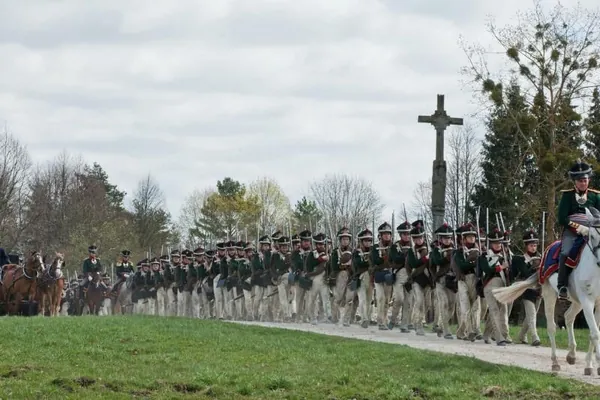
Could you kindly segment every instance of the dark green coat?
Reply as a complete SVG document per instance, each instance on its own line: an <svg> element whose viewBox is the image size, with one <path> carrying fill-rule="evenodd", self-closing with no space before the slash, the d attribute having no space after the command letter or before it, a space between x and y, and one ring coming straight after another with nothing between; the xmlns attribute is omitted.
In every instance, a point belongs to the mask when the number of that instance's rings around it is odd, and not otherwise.
<svg viewBox="0 0 600 400"><path fill-rule="evenodd" d="M134 267L132 263L128 262L123 264L121 263L117 263L116 265L115 272L118 278L120 278L124 279L123 275L126 274L130 274L134 272Z"/></svg>
<svg viewBox="0 0 600 400"><path fill-rule="evenodd" d="M382 270L390 268L389 252L392 251L389 249L384 252L381 257L379 253L380 244L374 244L371 249L371 264L375 271ZM388 257L384 257L386 253L387 251Z"/></svg>
<svg viewBox="0 0 600 400"><path fill-rule="evenodd" d="M563 190L558 209L558 223L566 229L570 229L569 224L569 216L578 213L585 213L585 208L593 207L600 210L600 191L588 188L586 202L582 205L577 203L575 195L575 188L567 190Z"/></svg>
<svg viewBox="0 0 600 400"><path fill-rule="evenodd" d="M86 258L83 262L82 270L84 275L88 273L97 272L102 272L103 270L102 264L98 258L96 258L96 263L92 263L91 259L90 258Z"/></svg>
<svg viewBox="0 0 600 400"><path fill-rule="evenodd" d="M370 265L369 261L370 253L367 255L359 249L355 249L353 253L352 260L352 268L354 276L357 276L365 272L369 269Z"/></svg>

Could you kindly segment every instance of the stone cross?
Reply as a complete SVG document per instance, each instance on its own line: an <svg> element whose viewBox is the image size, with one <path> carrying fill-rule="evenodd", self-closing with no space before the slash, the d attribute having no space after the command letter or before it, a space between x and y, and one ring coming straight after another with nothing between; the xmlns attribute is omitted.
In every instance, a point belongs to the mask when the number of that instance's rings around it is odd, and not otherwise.
<svg viewBox="0 0 600 400"><path fill-rule="evenodd" d="M428 123L434 126L436 133L436 156L433 162L432 189L432 209L433 223L432 230L435 230L444 223L445 211L446 177L446 163L444 159L444 132L449 125L463 125L463 118L453 118L448 116L444 108L444 95L437 94L437 109L431 116L418 116L418 123Z"/></svg>

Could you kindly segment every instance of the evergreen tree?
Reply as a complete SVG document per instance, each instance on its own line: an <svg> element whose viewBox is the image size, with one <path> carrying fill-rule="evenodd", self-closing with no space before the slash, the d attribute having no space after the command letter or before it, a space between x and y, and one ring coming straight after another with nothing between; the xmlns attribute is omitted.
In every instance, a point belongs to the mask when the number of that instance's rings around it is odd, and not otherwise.
<svg viewBox="0 0 600 400"><path fill-rule="evenodd" d="M592 95L592 103L587 117L585 121L586 139L586 150L587 161L596 164L596 173L591 180L591 186L595 188L600 188L600 171L598 171L598 165L600 165L600 89L595 88Z"/></svg>
<svg viewBox="0 0 600 400"><path fill-rule="evenodd" d="M312 227L314 230L320 221L322 217L322 213L320 212L317 205L315 201L309 200L304 196L301 200L297 201L293 214L296 221L299 230L309 229Z"/></svg>

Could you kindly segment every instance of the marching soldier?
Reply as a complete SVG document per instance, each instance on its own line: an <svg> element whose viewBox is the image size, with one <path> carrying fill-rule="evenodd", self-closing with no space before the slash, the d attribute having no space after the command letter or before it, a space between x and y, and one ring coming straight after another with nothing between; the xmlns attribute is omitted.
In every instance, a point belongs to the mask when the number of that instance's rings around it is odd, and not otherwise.
<svg viewBox="0 0 600 400"><path fill-rule="evenodd" d="M93 279L92 274L98 273L100 274L104 271L101 263L97 256L97 245L90 245L88 249L89 256L83 262L82 268L84 280L83 287L84 292L87 291L89 284ZM106 285L100 280L100 285L104 290L108 290L107 289Z"/></svg>
<svg viewBox="0 0 600 400"><path fill-rule="evenodd" d="M298 234L294 234L291 239L292 245L292 252L300 249L300 241L301 243L300 237Z"/></svg>
<svg viewBox="0 0 600 400"><path fill-rule="evenodd" d="M252 264L254 257L254 245L250 242L242 242L244 255L238 262L238 272L243 295L245 318L249 321L253 321L253 309L252 286L252 276L253 272L252 268ZM242 301L240 299L236 301Z"/></svg>
<svg viewBox="0 0 600 400"><path fill-rule="evenodd" d="M477 288L476 265L477 260L481 254L480 249L476 243L477 231L472 223L466 223L457 230L457 234L461 235L461 248L457 248L453 255L452 264L453 269L458 281L458 295L460 304L459 309L459 326L457 332L457 339L476 341L483 338L481 334L480 325L480 302ZM468 334L468 338L464 335Z"/></svg>
<svg viewBox="0 0 600 400"><path fill-rule="evenodd" d="M153 257L150 261L150 270L148 274L147 282L148 286L148 303L146 311L147 315L157 315L157 289L162 279L160 272L160 261L157 257Z"/></svg>
<svg viewBox="0 0 600 400"><path fill-rule="evenodd" d="M455 275L451 268L451 262L452 254L455 248L452 239L454 231L446 222L435 231L438 239L437 244L431 253L431 263L435 277L436 284L435 291L437 302L437 308L438 318L436 318L438 325L437 336L442 336L446 339L452 339L453 337L450 331L450 320L454 312L458 287Z"/></svg>
<svg viewBox="0 0 600 400"><path fill-rule="evenodd" d="M589 227L570 221L569 217L574 214L585 214L585 209L591 207L600 209L600 192L589 187L589 180L592 174L592 169L590 165L578 159L568 172L570 177L574 184L573 188L562 191L562 196L558 208L558 222L563 228L560 258L559 259L558 286L560 299L568 299L568 288L569 276L572 269L567 267L566 260L578 236L588 237L589 231Z"/></svg>
<svg viewBox="0 0 600 400"><path fill-rule="evenodd" d="M217 254L212 264L211 269L214 278L213 281L213 287L215 299L215 308L216 318L223 320L226 312L225 310L226 294L225 283L228 271L226 259L227 255L225 247L225 243L221 242L216 243L217 250Z"/></svg>
<svg viewBox="0 0 600 400"><path fill-rule="evenodd" d="M538 237L536 232L531 229L524 233L523 240L525 247L525 251L523 255L513 255L510 275L516 280L525 280L533 274L537 274L540 264L541 258L538 252ZM540 294L538 289L527 289L522 296L525 315L522 327L519 334L519 341L524 344L527 344L527 334L529 333L532 341L531 346L540 346L540 340L537 331L537 313L540 303Z"/></svg>
<svg viewBox="0 0 600 400"><path fill-rule="evenodd" d="M148 259L143 259L138 263L140 268L134 275L134 282L137 289L132 295L132 301L134 304L134 314L146 314L146 300L148 296L148 276L150 272L150 264Z"/></svg>
<svg viewBox="0 0 600 400"><path fill-rule="evenodd" d="M494 337L498 346L504 346L512 342L509 336L508 321L508 310L507 305L497 301L493 295L492 291L493 289L507 286L510 282L508 261L502 245L504 238L503 233L496 227L492 232L488 233L489 248L486 253L481 255L479 261L483 276L483 291L494 328Z"/></svg>
<svg viewBox="0 0 600 400"><path fill-rule="evenodd" d="M358 294L358 309L361 320L361 328L368 328L370 323L370 315L372 295L373 290L371 284L370 271L371 259L371 250L373 246L373 234L368 228L358 233L357 238L359 247L353 251L352 262L353 278L350 289Z"/></svg>
<svg viewBox="0 0 600 400"><path fill-rule="evenodd" d="M292 254L290 248L290 239L285 236L280 236L277 240L277 245L278 251L274 252L271 258L271 274L275 279L277 283L278 298L280 305L280 310L283 316L283 322L290 322L292 319L291 300L290 296L291 286L289 276L292 272Z"/></svg>
<svg viewBox="0 0 600 400"><path fill-rule="evenodd" d="M405 333L409 332L410 319L412 312L412 296L411 292L412 286L409 282L409 277L406 267L406 256L412 245L410 234L412 227L409 221L405 221L396 228L400 238L392 247L390 251L390 259L395 279L393 290L393 299L391 320L388 326L391 330L398 322L398 316L401 316L400 330Z"/></svg>
<svg viewBox="0 0 600 400"><path fill-rule="evenodd" d="M374 245L371 251L371 268L373 269L375 290L377 309L377 322L380 330L388 330L388 315L387 317L388 306L391 296L391 291L394 281L394 276L391 268L389 256L392 238L392 227L386 222L378 227L379 243Z"/></svg>
<svg viewBox="0 0 600 400"><path fill-rule="evenodd" d="M408 251L406 262L406 267L413 283L412 287L413 297L413 310L412 321L415 327L417 335L421 336L425 335L423 328L423 324L425 308L425 296L427 288L431 286L431 279L429 267L429 252L427 244L425 240L425 233L422 220L418 220L412 223L413 228L409 231L414 245Z"/></svg>
<svg viewBox="0 0 600 400"><path fill-rule="evenodd" d="M333 289L333 295L332 312L333 322L337 323L343 319L342 311L347 312L346 306L353 298L347 298L347 294L351 295L347 289L351 275L352 250L350 244L351 244L352 234L348 228L344 227L338 231L337 235L339 246L333 249L330 272L330 280L334 282Z"/></svg>
<svg viewBox="0 0 600 400"><path fill-rule="evenodd" d="M327 319L330 323L332 320L328 286L326 281L327 265L329 258L326 249L326 238L323 233L319 233L312 238L315 247L313 251L308 254L307 260L304 266L304 278L311 281L308 290L307 309L309 317L312 317L311 324L316 325L318 321L318 317L319 307L317 301L321 301Z"/></svg>
<svg viewBox="0 0 600 400"><path fill-rule="evenodd" d="M296 322L307 321L307 316L305 312L306 294L307 290L309 290L312 283L310 279L306 279L305 274L307 260L312 251L312 234L310 230L305 230L300 233L301 244L300 242L300 249L292 253L292 266L295 278L297 281L295 288L295 294L294 299L296 307L295 313L296 315Z"/></svg>
<svg viewBox="0 0 600 400"><path fill-rule="evenodd" d="M133 263L130 262L129 258L132 253L128 250L122 250L120 258L117 262L115 271L117 276L117 281L110 292L111 296L116 296L118 293L121 286L126 280L127 278L135 272L134 269Z"/></svg>

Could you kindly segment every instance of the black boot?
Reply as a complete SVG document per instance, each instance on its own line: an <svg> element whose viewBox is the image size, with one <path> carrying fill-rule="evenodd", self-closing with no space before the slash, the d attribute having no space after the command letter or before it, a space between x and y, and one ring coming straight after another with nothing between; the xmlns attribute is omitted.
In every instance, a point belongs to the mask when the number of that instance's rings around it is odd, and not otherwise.
<svg viewBox="0 0 600 400"><path fill-rule="evenodd" d="M559 293L559 299L567 299L568 295L568 287L569 269L566 265L566 260L567 256L561 254L559 259L558 281L557 285Z"/></svg>

